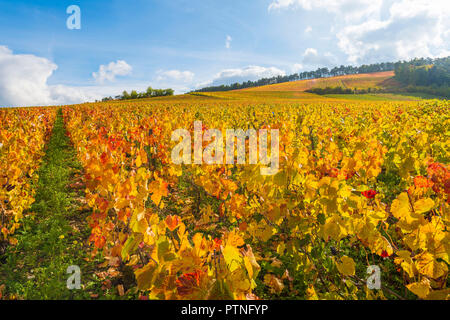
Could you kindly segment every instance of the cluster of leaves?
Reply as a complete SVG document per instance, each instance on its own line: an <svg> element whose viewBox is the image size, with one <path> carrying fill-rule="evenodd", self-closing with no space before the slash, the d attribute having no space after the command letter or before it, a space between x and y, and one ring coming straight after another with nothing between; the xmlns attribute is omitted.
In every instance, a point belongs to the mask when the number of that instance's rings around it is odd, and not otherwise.
<svg viewBox="0 0 450 320"><path fill-rule="evenodd" d="M36 173L44 153L43 148L50 135L56 114L56 110L49 108L5 108L0 110L0 228L0 242L15 244L17 240L12 236L20 226L24 211L29 208L34 201L35 188L38 178Z"/></svg>
<svg viewBox="0 0 450 320"><path fill-rule="evenodd" d="M93 210L90 222L92 233L90 238L96 250L101 250L107 259L119 259L120 264L133 268L138 288L147 297L154 299L241 299L251 297L259 267L250 247L246 247L241 235L235 230L226 230L214 238L201 232L188 229L180 216L170 208L169 204L177 201L174 191L177 187L181 170L170 165L170 146L163 143L171 137L163 135L174 126L170 113L161 108L156 116L152 110L129 109L125 112L119 108L103 106L106 108L77 107L64 109L64 116L68 131L84 167L87 190L86 200Z"/></svg>
<svg viewBox="0 0 450 320"><path fill-rule="evenodd" d="M93 208L91 241L109 257L117 257L134 268L139 288L149 293L151 298L253 298L257 296L269 298L351 299L402 298L446 299L450 293L447 288L449 243L448 222L450 183L448 147L449 106L447 101L333 104L317 103L302 105L273 102L266 104L243 100L217 102L204 99L194 103L172 102L134 102L120 107L110 104L76 106L65 110L65 122L85 168L89 204ZM195 120L202 121L204 134L210 127L225 131L231 128L280 129L280 168L275 176L261 176L260 165L174 165L170 160L170 153L175 143L171 139L172 130L183 128L192 130ZM367 266L378 264L382 272L382 290L368 290L365 281Z"/></svg>

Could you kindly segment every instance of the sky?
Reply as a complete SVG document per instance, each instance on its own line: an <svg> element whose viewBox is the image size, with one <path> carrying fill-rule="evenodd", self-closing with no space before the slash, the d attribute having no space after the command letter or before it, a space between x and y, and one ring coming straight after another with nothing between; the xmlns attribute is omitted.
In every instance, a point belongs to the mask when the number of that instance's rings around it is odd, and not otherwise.
<svg viewBox="0 0 450 320"><path fill-rule="evenodd" d="M450 55L450 1L446 0L213 0L84 0L80 1L48 0L1 0L0 5L0 106L60 105L92 101L135 89L142 92L149 86L156 88L173 88L178 94L205 86L234 83L326 67L404 60L416 57L441 57ZM79 19L74 15L76 11L66 9L73 5L78 6L80 13ZM79 21L79 28L72 28Z"/></svg>

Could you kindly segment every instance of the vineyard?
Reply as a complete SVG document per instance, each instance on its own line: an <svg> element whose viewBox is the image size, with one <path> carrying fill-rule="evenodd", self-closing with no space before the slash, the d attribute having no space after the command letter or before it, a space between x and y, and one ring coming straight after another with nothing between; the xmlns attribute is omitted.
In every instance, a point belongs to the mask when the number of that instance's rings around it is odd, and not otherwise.
<svg viewBox="0 0 450 320"><path fill-rule="evenodd" d="M265 86L243 89L240 91L249 92L258 91L262 92L273 91L304 91L313 88L338 87L354 89L354 88L361 89L388 87L386 86L393 87L398 84L396 82L393 78L395 72L390 71L380 72L376 73L348 75L324 78L294 81L278 84L274 84Z"/></svg>
<svg viewBox="0 0 450 320"><path fill-rule="evenodd" d="M88 231L86 238L71 246L82 253L92 275L92 298L108 294L135 299L243 299L448 299L450 184L450 106L448 101L387 102L315 100L308 94L303 102L290 96L269 99L265 95L257 99L256 93L209 94L122 102L107 102L51 108L0 109L0 196L1 208L0 263L7 265L8 255L20 245L22 221L32 214L34 198L40 177L38 173L52 131L61 130L80 166L78 181L68 180L68 190L81 189L77 199L89 216L82 220ZM173 141L172 134L177 129L187 129L193 137L195 121L202 121L202 136L214 127L225 133L227 129L279 129L279 171L274 175L261 175L261 164L174 164L171 157L172 150L179 141ZM22 289L13 289L0 264L0 298L22 298L26 292ZM366 280L374 266L379 267L381 286L376 289L369 288ZM60 269L63 276L70 263L62 259ZM59 286L65 287L65 277ZM209 145L203 141L202 150Z"/></svg>
<svg viewBox="0 0 450 320"><path fill-rule="evenodd" d="M0 170L0 190L1 230L2 236L0 244L0 254L4 248L6 239L14 245L16 240L12 237L16 229L20 228L20 222L23 216L24 210L28 209L33 202L35 189L32 186L36 184L38 177L35 173L39 167L43 154L44 156L43 148L47 141L56 115L56 110L35 108L29 109L2 109L0 113L0 161L1 165Z"/></svg>

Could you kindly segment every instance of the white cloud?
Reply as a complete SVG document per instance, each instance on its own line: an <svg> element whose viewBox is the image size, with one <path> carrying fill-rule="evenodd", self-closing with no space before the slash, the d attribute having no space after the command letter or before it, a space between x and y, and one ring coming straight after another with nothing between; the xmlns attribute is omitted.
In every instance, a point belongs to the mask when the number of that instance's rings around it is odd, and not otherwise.
<svg viewBox="0 0 450 320"><path fill-rule="evenodd" d="M173 88L177 94L191 90L185 83L193 80L194 76L193 72L172 70L158 73L157 80L150 82L130 82L117 84L81 86L49 85L48 80L57 68L56 64L45 58L29 54L15 54L5 46L0 46L0 107L19 106L34 106L75 104L85 102L92 102L108 96L115 96L120 94L125 90L129 91L133 90L144 91L149 86L158 87L162 86ZM102 73L105 79L111 79L111 72L114 76L124 74L128 68L120 60L113 64L111 68L105 67L102 72L98 72L97 79Z"/></svg>
<svg viewBox="0 0 450 320"><path fill-rule="evenodd" d="M105 80L110 81L114 81L116 76L125 76L131 74L132 68L126 61L122 60L118 60L115 62L111 62L107 65L100 65L98 72L93 72L93 76L96 81L101 84L105 82Z"/></svg>
<svg viewBox="0 0 450 320"><path fill-rule="evenodd" d="M450 37L448 33L450 26L450 2L412 0L394 2L389 9L388 19L371 19L360 24L349 25L343 28L337 35L339 48L348 55L349 61L353 63L370 62L377 60L386 60L409 59L416 57L431 57L444 56L449 50Z"/></svg>
<svg viewBox="0 0 450 320"><path fill-rule="evenodd" d="M64 105L95 101L107 96L114 96L119 94L124 90L145 90L147 83L138 83L123 85L110 86L96 85L79 87L62 85L49 85L48 80L57 68L57 65L45 58L29 54L14 54L10 49L5 46L0 46L0 107L5 106L33 106L56 105ZM186 88L180 88L175 86L174 89L180 91Z"/></svg>
<svg viewBox="0 0 450 320"><path fill-rule="evenodd" d="M318 55L318 53L316 49L312 48L307 48L304 53L303 56L306 57L317 57Z"/></svg>
<svg viewBox="0 0 450 320"><path fill-rule="evenodd" d="M331 32L337 40L337 46L347 57L348 62L356 64L361 63L370 63L384 61L395 61L401 59L408 59L416 57L438 57L445 56L450 50L450 2L446 0L357 0L274 0L269 6L269 11L287 9L313 11L318 15L326 13L331 15L328 22L331 26Z"/></svg>
<svg viewBox="0 0 450 320"><path fill-rule="evenodd" d="M85 102L91 102L96 100L100 100L107 95L101 95L102 90L95 86L89 87L76 87L61 85L53 85L48 87L52 98L51 103L46 103L48 105L60 105L75 104ZM46 105L44 103L41 105Z"/></svg>
<svg viewBox="0 0 450 320"><path fill-rule="evenodd" d="M318 51L314 48L307 48L304 53L303 56L302 62L302 66L304 65L310 67L320 67L331 66L332 64L336 62L336 60L334 56L330 53L326 53L322 55L318 53Z"/></svg>
<svg viewBox="0 0 450 320"><path fill-rule="evenodd" d="M301 71L305 69L304 68L303 64L297 63L293 65L292 70L293 73L296 73Z"/></svg>
<svg viewBox="0 0 450 320"><path fill-rule="evenodd" d="M253 81L258 80L262 78L269 78L275 76L282 75L286 75L285 71L279 69L274 67L250 66L242 68L228 69L223 70L216 75L213 80L208 83L202 83L201 86L210 85L215 85L230 84L238 82Z"/></svg>
<svg viewBox="0 0 450 320"><path fill-rule="evenodd" d="M95 95L87 94L82 90L61 85L48 85L47 80L53 73L57 69L57 65L47 59L29 54L14 54L10 49L5 46L0 46L0 106L31 106L44 105L65 104L91 100L91 101L96 99Z"/></svg>
<svg viewBox="0 0 450 320"><path fill-rule="evenodd" d="M275 0L277 1L273 1L269 6L269 11L272 10L280 9L292 6L296 4L296 1L294 0Z"/></svg>
<svg viewBox="0 0 450 320"><path fill-rule="evenodd" d="M228 35L226 36L225 47L228 49L232 48L231 47L232 37Z"/></svg>
<svg viewBox="0 0 450 320"><path fill-rule="evenodd" d="M192 82L195 76L194 72L188 71L171 70L167 71L158 71L157 81L161 81L174 80L184 82Z"/></svg>
<svg viewBox="0 0 450 320"><path fill-rule="evenodd" d="M383 2L383 0L305 0L274 0L269 6L269 11L291 8L297 9L299 8L308 11L318 9L322 9L332 13L339 14L338 18L348 21L355 20L363 20L369 17L373 17L374 15L378 15Z"/></svg>
<svg viewBox="0 0 450 320"><path fill-rule="evenodd" d="M312 32L312 27L310 26L308 26L306 27L304 32L306 33L304 34L308 34Z"/></svg>
<svg viewBox="0 0 450 320"><path fill-rule="evenodd" d="M41 101L46 103L51 101L50 92L46 83L51 74L57 69L57 66L49 60L31 55L14 55L11 50L4 46L0 46L0 105L10 105L13 103L17 103L21 105L29 105L36 101Z"/></svg>

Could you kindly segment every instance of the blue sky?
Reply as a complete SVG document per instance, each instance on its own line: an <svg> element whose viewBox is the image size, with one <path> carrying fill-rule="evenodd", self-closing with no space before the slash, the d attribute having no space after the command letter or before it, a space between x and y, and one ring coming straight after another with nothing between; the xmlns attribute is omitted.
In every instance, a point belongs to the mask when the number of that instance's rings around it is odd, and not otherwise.
<svg viewBox="0 0 450 320"><path fill-rule="evenodd" d="M0 105L60 104L86 101L120 93L124 89L143 89L150 85L154 87L172 87L179 93L210 84L218 84L257 79L263 77L343 64L357 64L405 59L423 56L435 57L448 55L450 50L449 15L450 9L448 1L394 0L237 0L222 1L208 0L51 1L3 0L0 4L0 92ZM67 15L66 8L71 5L79 5L81 12L81 30L69 30L66 26Z"/></svg>

